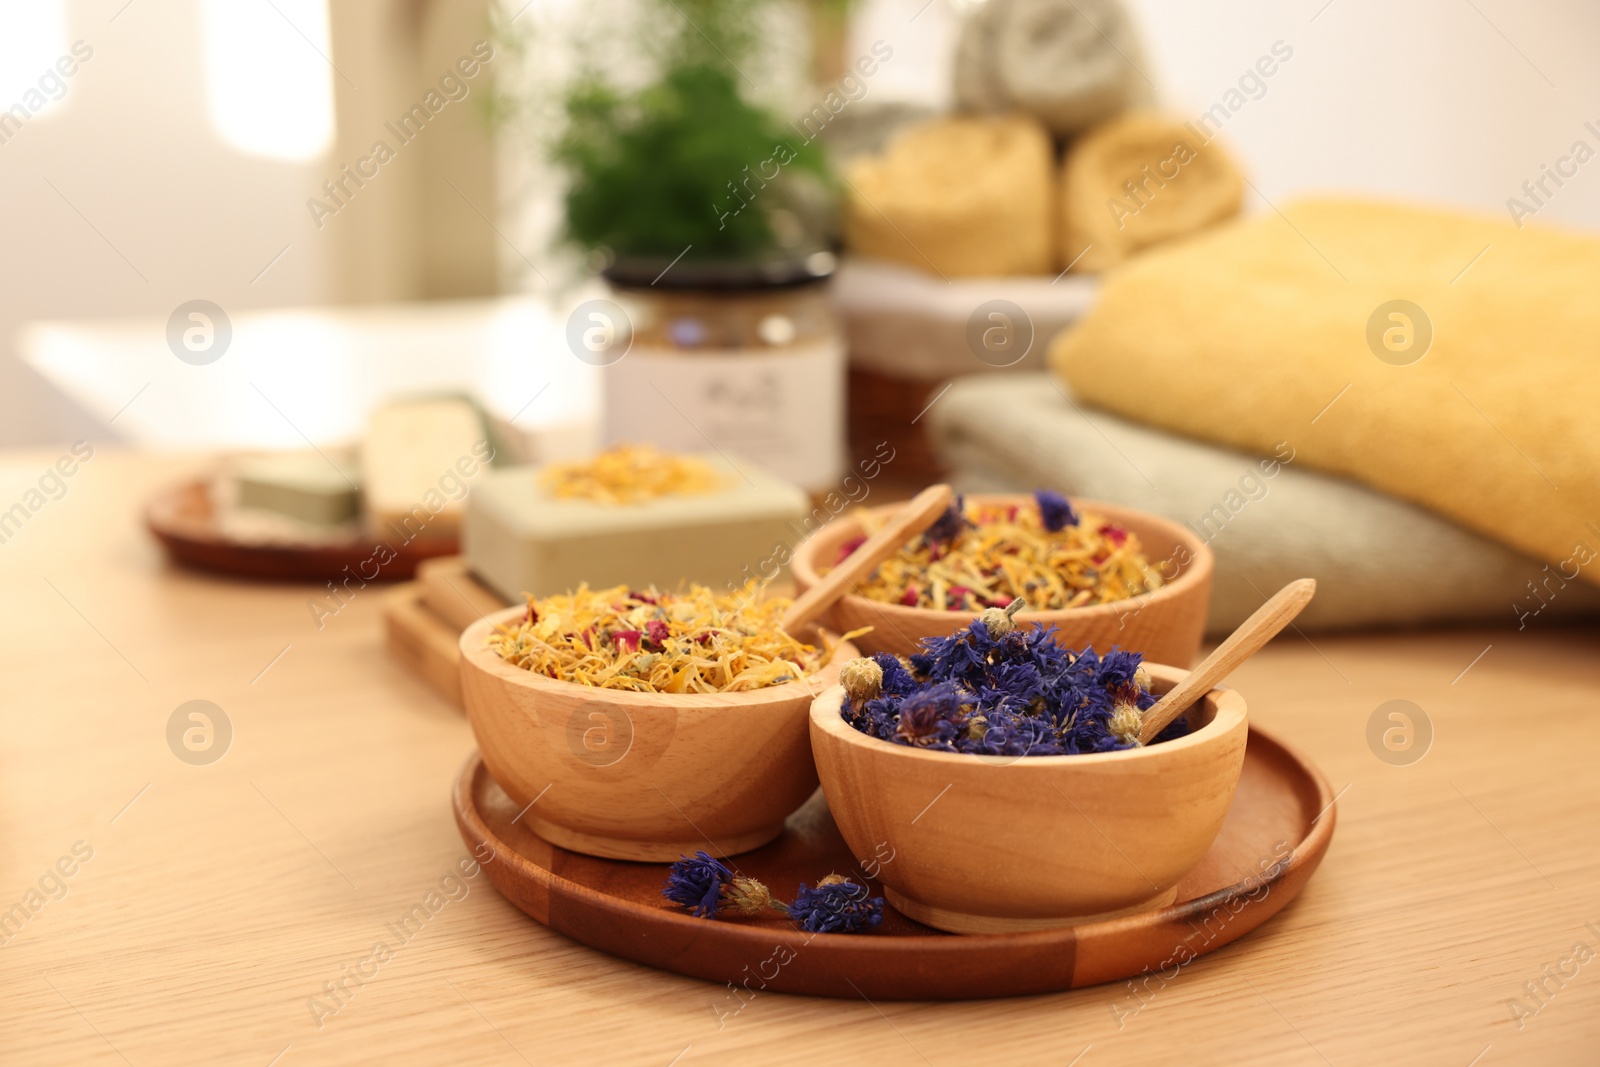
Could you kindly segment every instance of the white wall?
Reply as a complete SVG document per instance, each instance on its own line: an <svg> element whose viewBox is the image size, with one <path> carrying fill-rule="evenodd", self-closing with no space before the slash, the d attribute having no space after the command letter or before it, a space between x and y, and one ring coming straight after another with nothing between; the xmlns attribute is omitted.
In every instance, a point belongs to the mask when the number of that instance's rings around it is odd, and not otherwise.
<svg viewBox="0 0 1600 1067"><path fill-rule="evenodd" d="M321 161L294 163L246 156L220 142L206 114L198 9L196 0L117 0L84 0L68 3L68 41L83 39L95 53L69 81L66 96L54 111L30 122L0 147L0 204L5 205L0 237L0 445L114 437L113 429L81 412L15 359L15 336L20 323L41 318L94 318L144 313L165 316L182 302L205 297L226 309L319 303L326 291L330 248L309 225L304 200L323 178ZM0 108L14 102L34 77L0 87ZM293 246L266 274L254 280L287 243ZM8 12L0 6L0 35L7 33Z"/></svg>
<svg viewBox="0 0 1600 1067"><path fill-rule="evenodd" d="M1209 107L1274 40L1283 39L1295 54L1269 82L1268 92L1230 119L1226 135L1263 194L1272 200L1309 190L1356 190L1481 208L1509 218L1505 201L1581 138L1600 151L1600 138L1584 129L1585 120L1600 126L1600 5L1574 0L1549 0L1535 5L1507 0L1337 0L1305 0L1288 3L1260 0L1134 0L1154 67L1169 103L1184 114ZM1600 230L1600 164L1599 160L1582 169L1539 213L1538 220Z"/></svg>

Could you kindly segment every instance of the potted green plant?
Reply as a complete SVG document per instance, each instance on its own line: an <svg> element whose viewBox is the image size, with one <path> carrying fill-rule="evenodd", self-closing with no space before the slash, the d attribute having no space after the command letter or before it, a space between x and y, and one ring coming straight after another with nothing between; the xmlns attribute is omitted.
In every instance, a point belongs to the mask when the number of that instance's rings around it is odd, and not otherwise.
<svg viewBox="0 0 1600 1067"><path fill-rule="evenodd" d="M609 285L613 300L579 303L567 333L578 357L605 366L603 433L607 440L647 440L680 451L715 449L751 459L808 487L833 484L842 468L844 346L825 284L834 270L836 182L821 144L756 95L746 72L772 73L772 36L763 29L784 14L774 0L639 0L629 6L644 42L637 64L603 64L588 55L562 89L547 156L565 177L562 236L585 253Z"/></svg>

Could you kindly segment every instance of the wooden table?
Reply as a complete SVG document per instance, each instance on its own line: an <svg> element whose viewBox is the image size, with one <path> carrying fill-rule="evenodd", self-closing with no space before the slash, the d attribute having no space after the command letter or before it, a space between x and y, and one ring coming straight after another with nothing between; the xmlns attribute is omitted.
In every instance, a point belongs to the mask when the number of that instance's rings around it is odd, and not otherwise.
<svg viewBox="0 0 1600 1067"><path fill-rule="evenodd" d="M1575 943L1599 951L1600 667L1595 631L1552 627L1281 639L1237 674L1255 719L1313 754L1342 796L1333 848L1303 896L1263 929L1190 965L1142 1004L1125 984L1016 1000L944 1004L854 1002L761 995L719 1029L721 988L611 959L550 933L501 900L482 877L443 882L467 854L448 811L449 783L474 744L465 720L383 657L377 587L366 589L318 630L303 587L236 584L168 569L135 518L142 497L195 461L123 457L102 450L0 547L4 729L0 736L0 910L39 902L0 952L0 1063L257 1064L356 1062L535 1064L1041 1064L1586 1064L1600 1061L1600 962L1574 962ZM1436 731L1427 757L1405 766L1383 763L1367 745L1368 717L1390 699L1415 701ZM208 766L181 762L166 741L173 710L195 698L220 705L234 729L226 757ZM438 911L332 1014L309 1005L370 953L390 923L434 892ZM58 452L0 456L0 512L24 496ZM1524 986L1544 980L1541 1009Z"/></svg>

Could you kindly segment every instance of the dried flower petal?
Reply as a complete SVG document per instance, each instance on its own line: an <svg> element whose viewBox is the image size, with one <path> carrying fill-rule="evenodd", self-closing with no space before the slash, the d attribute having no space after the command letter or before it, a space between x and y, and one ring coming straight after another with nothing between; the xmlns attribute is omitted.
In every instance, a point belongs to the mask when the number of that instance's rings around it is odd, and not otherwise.
<svg viewBox="0 0 1600 1067"><path fill-rule="evenodd" d="M948 542L962 532L969 524L964 514L964 498L958 494L946 509L924 533L924 541L930 545Z"/></svg>
<svg viewBox="0 0 1600 1067"><path fill-rule="evenodd" d="M1080 520L1066 497L1056 492L1045 489L1037 489L1034 494L1044 528L1053 532L1060 530L1070 525L1077 525Z"/></svg>
<svg viewBox="0 0 1600 1067"><path fill-rule="evenodd" d="M841 544L837 552L834 563L836 567L856 551L867 539L866 535L858 535L848 539Z"/></svg>
<svg viewBox="0 0 1600 1067"><path fill-rule="evenodd" d="M653 445L619 444L587 460L553 465L540 472L541 483L552 496L564 499L578 499L614 504L632 504L664 497L706 493L721 487L724 479L708 464L699 458L662 452Z"/></svg>
<svg viewBox="0 0 1600 1067"><path fill-rule="evenodd" d="M1053 610L1107 603L1150 592L1163 584L1159 573L1147 560L1135 535L1093 514L1078 515L1062 495L1040 489L1032 506L964 504L959 498L922 538L902 547L857 587L860 594L878 601L939 610L967 611L974 604L1000 607L1021 596L1028 610ZM869 535L884 521L867 510L860 513L863 530Z"/></svg>
<svg viewBox="0 0 1600 1067"><path fill-rule="evenodd" d="M908 694L900 703L896 739L905 743L928 747L946 747L957 731L956 719L961 716L962 701L960 692L954 684L947 682Z"/></svg>
<svg viewBox="0 0 1600 1067"><path fill-rule="evenodd" d="M872 658L882 671L882 689L885 693L898 696L913 691L917 686L917 682L907 667L900 659L889 653L876 653Z"/></svg>
<svg viewBox="0 0 1600 1067"><path fill-rule="evenodd" d="M643 593L620 586L595 592L582 585L577 592L530 601L528 615L491 633L488 644L508 663L553 678L590 686L646 692L698 693L744 691L790 682L818 671L828 660L837 643L825 642L821 649L791 637L781 629L781 615L790 602L787 598L762 599L754 584L733 595L721 596L698 584L679 594ZM646 636L653 647L647 652L640 648Z"/></svg>
<svg viewBox="0 0 1600 1067"><path fill-rule="evenodd" d="M1054 630L1038 625L995 632L982 616L950 636L923 639L920 652L911 657L912 675L895 657L874 657L884 672L880 696L867 700L846 699L840 714L853 728L882 740L943 751L1012 756L1076 754L1117 750L1137 746L1143 712L1155 703L1139 654L1114 647L1103 655L1088 647L1075 652L1060 648L1052 639ZM1155 737L1153 744L1185 735L1190 727L1181 718Z"/></svg>

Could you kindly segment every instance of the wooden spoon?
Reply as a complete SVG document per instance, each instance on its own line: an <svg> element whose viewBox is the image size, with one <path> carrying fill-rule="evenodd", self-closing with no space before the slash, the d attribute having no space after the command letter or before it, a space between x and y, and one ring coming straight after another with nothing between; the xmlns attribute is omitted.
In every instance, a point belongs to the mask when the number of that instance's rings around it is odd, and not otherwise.
<svg viewBox="0 0 1600 1067"><path fill-rule="evenodd" d="M1143 714L1139 738L1140 744L1147 744L1168 725L1286 627L1313 598L1316 588L1315 579L1301 579L1290 583L1281 589L1222 642L1198 667Z"/></svg>
<svg viewBox="0 0 1600 1067"><path fill-rule="evenodd" d="M793 601L781 620L781 628L792 635L824 613L857 583L914 537L929 528L950 505L953 490L946 484L938 484L925 489L891 517L884 525L815 585Z"/></svg>

